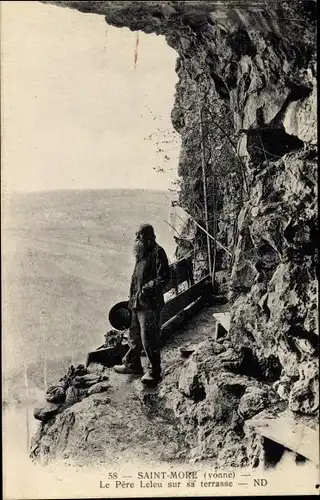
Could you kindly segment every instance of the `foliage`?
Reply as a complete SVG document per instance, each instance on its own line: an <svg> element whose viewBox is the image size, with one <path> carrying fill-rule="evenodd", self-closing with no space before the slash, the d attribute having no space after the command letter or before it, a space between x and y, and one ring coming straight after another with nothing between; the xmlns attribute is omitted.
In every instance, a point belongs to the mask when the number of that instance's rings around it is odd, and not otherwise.
<svg viewBox="0 0 320 500"><path fill-rule="evenodd" d="M179 146L179 134L175 131L173 127L164 129L157 127L156 131L150 133L144 140L152 142L156 149L156 153L160 156L159 164L152 169L161 174L165 173L169 170L174 170L174 168L169 166L172 159L172 151L176 150ZM149 112L153 115L153 120L155 121L159 120L159 116L155 115L151 109L147 108ZM171 190L174 191L178 184L177 180L172 183L173 186Z"/></svg>

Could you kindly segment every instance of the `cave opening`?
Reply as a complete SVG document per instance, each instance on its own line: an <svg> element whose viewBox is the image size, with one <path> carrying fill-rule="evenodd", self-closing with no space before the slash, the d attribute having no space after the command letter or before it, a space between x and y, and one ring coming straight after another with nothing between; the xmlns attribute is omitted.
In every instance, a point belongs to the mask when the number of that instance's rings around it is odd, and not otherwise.
<svg viewBox="0 0 320 500"><path fill-rule="evenodd" d="M283 126L269 126L263 127L251 128L246 132L247 136L247 150L250 155L251 163L260 164L266 161L275 161L281 158L286 154L292 151L302 149L304 145L303 141L297 137L286 133L286 132Z"/></svg>
<svg viewBox="0 0 320 500"><path fill-rule="evenodd" d="M285 452L285 448L283 446L276 442L270 439L264 437L263 441L263 445L265 456L265 460L264 465L266 470L267 469L275 468L277 465L281 460Z"/></svg>
<svg viewBox="0 0 320 500"><path fill-rule="evenodd" d="M240 364L238 367L231 370L235 373L245 375L253 378L257 380L262 382L273 383L280 379L283 368L280 361L278 357L273 354L265 358L258 359L252 348L246 347L242 347L242 359Z"/></svg>

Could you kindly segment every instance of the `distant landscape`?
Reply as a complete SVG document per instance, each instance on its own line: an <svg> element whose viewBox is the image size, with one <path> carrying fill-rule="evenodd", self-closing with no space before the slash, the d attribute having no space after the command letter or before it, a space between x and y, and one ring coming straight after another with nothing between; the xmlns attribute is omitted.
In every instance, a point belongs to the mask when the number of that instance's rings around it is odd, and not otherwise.
<svg viewBox="0 0 320 500"><path fill-rule="evenodd" d="M173 260L175 246L171 229L165 221L169 216L171 193L143 190L75 190L20 194L15 194L5 201L2 229L3 349L4 399L18 403L23 401L26 376L30 391L40 391L63 376L70 364L84 362L88 352L102 344L105 332L111 328L108 322L108 311L115 302L126 299L133 263L132 247L135 230L140 223L148 221L154 225L159 243L166 248L169 259Z"/></svg>

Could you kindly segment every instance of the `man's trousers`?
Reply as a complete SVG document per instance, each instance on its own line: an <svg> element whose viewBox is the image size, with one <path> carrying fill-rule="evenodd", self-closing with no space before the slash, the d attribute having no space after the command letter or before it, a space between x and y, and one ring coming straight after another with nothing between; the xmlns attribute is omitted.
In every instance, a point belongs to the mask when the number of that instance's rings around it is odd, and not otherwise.
<svg viewBox="0 0 320 500"><path fill-rule="evenodd" d="M139 370L142 368L140 358L142 349L144 349L147 360L147 371L153 378L159 378L161 374L160 347L160 310L146 309L148 310L140 310L132 309L132 320L129 332L129 349L122 361L123 363L131 368Z"/></svg>

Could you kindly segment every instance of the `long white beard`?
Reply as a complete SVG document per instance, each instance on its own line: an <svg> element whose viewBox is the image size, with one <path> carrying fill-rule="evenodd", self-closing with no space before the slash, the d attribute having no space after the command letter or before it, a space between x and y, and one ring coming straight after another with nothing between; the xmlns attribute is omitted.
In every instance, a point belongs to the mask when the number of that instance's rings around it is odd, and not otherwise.
<svg viewBox="0 0 320 500"><path fill-rule="evenodd" d="M138 262L145 258L146 257L148 253L148 249L143 242L139 241L136 241L134 245L134 253L136 261Z"/></svg>
<svg viewBox="0 0 320 500"><path fill-rule="evenodd" d="M146 258L152 250L154 248L155 242L151 240L146 241L148 242L143 242L139 240L136 240L134 246L134 254L137 262L141 260Z"/></svg>

